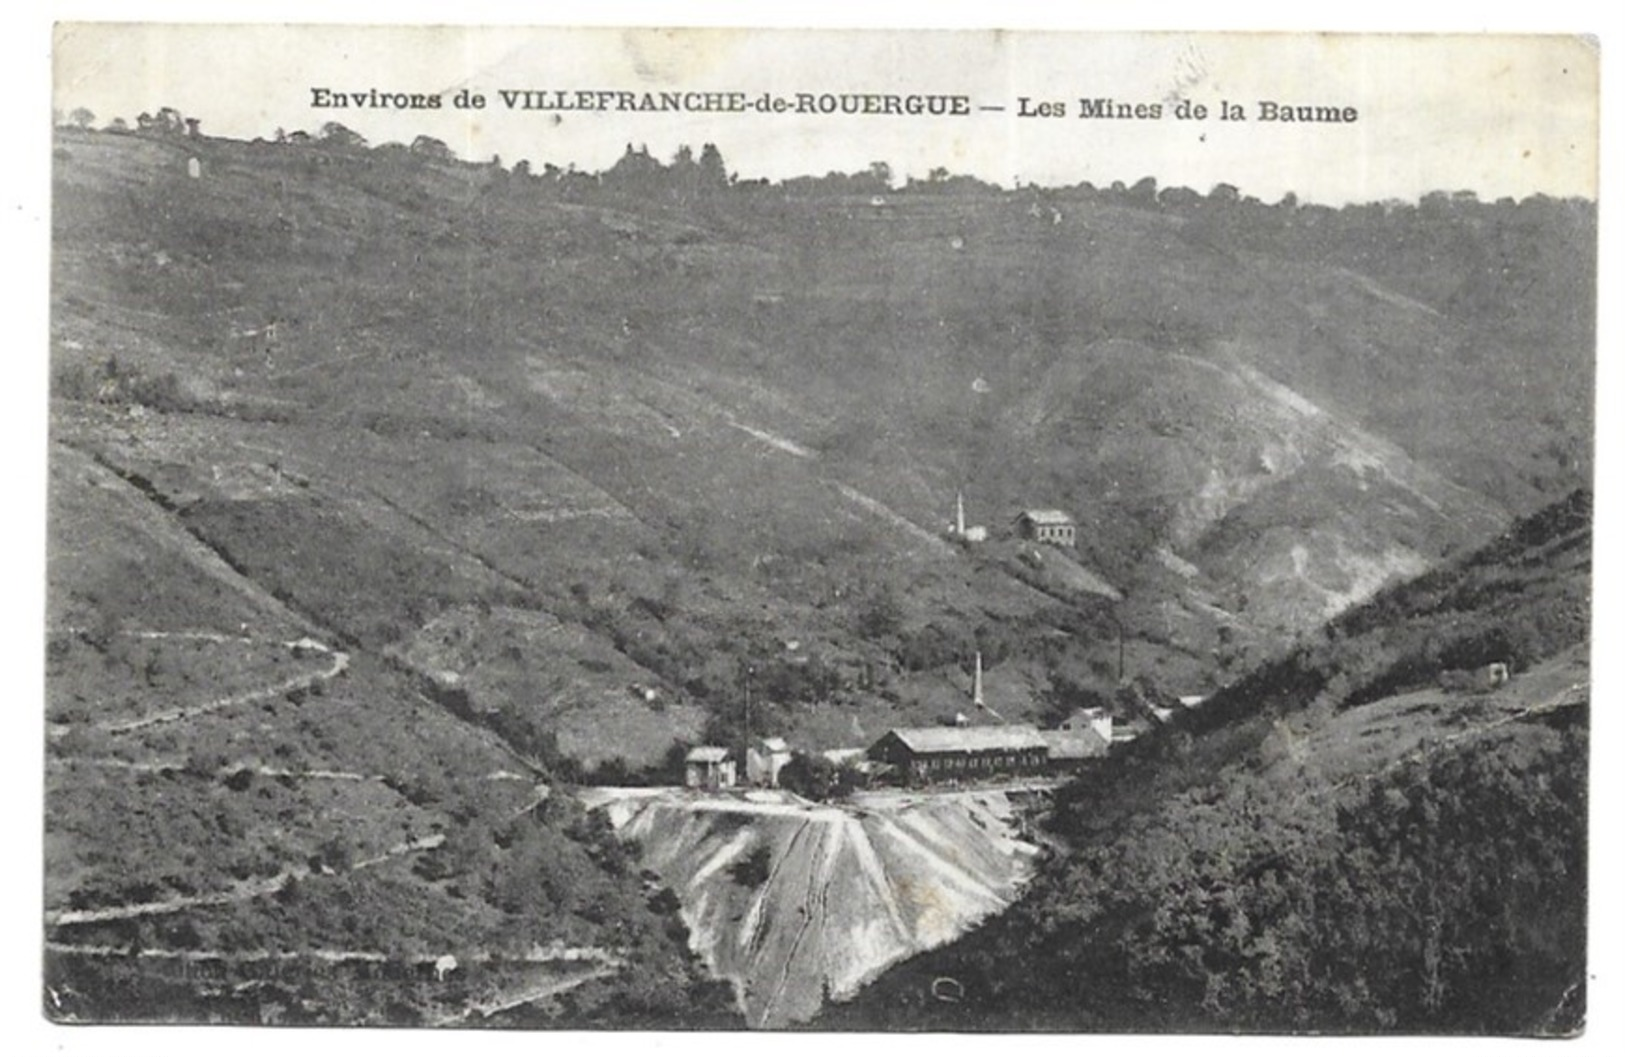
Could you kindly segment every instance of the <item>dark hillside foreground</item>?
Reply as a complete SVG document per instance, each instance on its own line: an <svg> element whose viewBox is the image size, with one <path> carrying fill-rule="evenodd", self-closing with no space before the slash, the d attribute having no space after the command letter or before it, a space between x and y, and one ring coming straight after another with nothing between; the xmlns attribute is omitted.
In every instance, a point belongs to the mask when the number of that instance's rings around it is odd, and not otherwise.
<svg viewBox="0 0 1625 1057"><path fill-rule="evenodd" d="M1574 1034L1584 1021L1589 673L1590 497L1579 493L1522 521L1490 545L1388 592L1327 625L1322 635L1114 757L1060 793L1051 828L1072 849L1047 864L1022 900L982 930L897 968L848 1005L831 1008L814 1026L951 1030L1218 1031ZM1507 664L1512 677L1493 690L1443 689L1440 674L1494 661ZM959 1002L940 1001L941 979L952 979Z"/></svg>
<svg viewBox="0 0 1625 1057"><path fill-rule="evenodd" d="M731 179L715 146L664 163L636 150L607 172L459 161L437 141L370 146L340 127L280 142L215 139L155 126L141 133L58 129L54 165L45 865L47 1015L59 1020L683 1028L791 1023L838 997L826 1026L1570 1031L1580 1017L1589 498L1596 207L1578 199L1483 203L1462 194L1338 209L1171 189L1001 188L954 176L892 188L872 172L768 182ZM691 828L629 844L579 788L678 785L687 747L779 735L799 752L869 746L891 728L1053 722L1094 704L1143 735L1055 796L1049 857L1015 906L1029 863L955 868L954 833L1037 854L1024 812L884 802L903 822L849 805L792 825L804 805L717 810L761 826L761 856L817 879L819 937L797 915L803 875L748 887L718 871L744 838L669 807L628 814L629 833L676 817ZM1513 678L1483 695L1438 689L1438 673L1497 663ZM1076 531L1075 547L1020 537L1023 511L1057 511ZM940 1001L923 972L955 978L962 1002ZM837 881L862 895L867 917L844 918ZM692 871L691 887L648 868L662 856ZM987 927L923 955L995 911ZM1481 832L1473 818L1527 819ZM961 887L933 910L944 875ZM737 913L768 907L752 933Z"/></svg>

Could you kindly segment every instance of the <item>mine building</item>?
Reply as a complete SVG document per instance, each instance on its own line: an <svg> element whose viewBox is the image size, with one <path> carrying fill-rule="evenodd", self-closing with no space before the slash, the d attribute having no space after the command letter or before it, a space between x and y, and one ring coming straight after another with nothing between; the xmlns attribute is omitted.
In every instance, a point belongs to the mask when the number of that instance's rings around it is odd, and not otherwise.
<svg viewBox="0 0 1625 1057"><path fill-rule="evenodd" d="M1065 773L1080 770L1088 761L1105 757L1109 754L1111 744L1110 727L1108 722L1106 735L1102 735L1098 728L1089 726L1073 729L1046 730L1041 733L1047 747L1047 770L1052 773Z"/></svg>
<svg viewBox="0 0 1625 1057"><path fill-rule="evenodd" d="M1049 509L1023 510L1016 518L1017 532L1021 537L1039 542L1068 547L1076 547L1077 526L1073 517L1061 511Z"/></svg>
<svg viewBox="0 0 1625 1057"><path fill-rule="evenodd" d="M745 756L746 780L750 785L778 787L780 771L790 762L792 752L786 740L780 737L764 737L747 748Z"/></svg>
<svg viewBox="0 0 1625 1057"><path fill-rule="evenodd" d="M1063 732L1081 732L1091 730L1098 734L1105 743L1109 744L1113 737L1113 717L1107 709L1098 707L1077 709L1058 724L1057 730Z"/></svg>
<svg viewBox="0 0 1625 1057"><path fill-rule="evenodd" d="M869 748L867 755L873 761L890 765L893 774L910 784L1036 774L1046 771L1049 745L1037 728L1026 723L991 726L907 728L892 728Z"/></svg>
<svg viewBox="0 0 1625 1057"><path fill-rule="evenodd" d="M685 785L690 788L707 789L731 788L737 784L736 763L729 749L717 746L697 746L689 751L685 758Z"/></svg>

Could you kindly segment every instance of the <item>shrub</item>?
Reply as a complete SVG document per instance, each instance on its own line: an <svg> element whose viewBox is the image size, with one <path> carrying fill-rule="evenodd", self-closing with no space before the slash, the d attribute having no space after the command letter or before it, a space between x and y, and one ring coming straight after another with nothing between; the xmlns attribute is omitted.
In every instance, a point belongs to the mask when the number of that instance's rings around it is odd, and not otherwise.
<svg viewBox="0 0 1625 1057"><path fill-rule="evenodd" d="M766 882L771 873L771 851L766 845L756 845L749 854L736 861L729 869L730 877L735 884L748 889L757 889Z"/></svg>

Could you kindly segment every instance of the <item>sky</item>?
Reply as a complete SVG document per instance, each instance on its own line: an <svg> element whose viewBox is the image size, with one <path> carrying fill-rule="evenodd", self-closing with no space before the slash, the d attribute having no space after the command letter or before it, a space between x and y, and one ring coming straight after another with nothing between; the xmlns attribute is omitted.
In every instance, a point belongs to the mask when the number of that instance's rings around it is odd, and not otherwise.
<svg viewBox="0 0 1625 1057"><path fill-rule="evenodd" d="M247 139L339 121L377 143L434 135L466 157L605 169L633 142L668 160L681 144L717 143L732 170L747 178L857 171L884 160L898 177L922 177L938 166L1003 184L1131 183L1143 176L1205 192L1222 181L1269 202L1288 192L1325 204L1416 197L1431 190L1472 190L1482 198L1596 194L1598 53L1594 43L1572 36L1478 36L910 31L543 29L496 27L62 24L56 30L54 108L88 108L100 123L169 105L201 120L205 134ZM970 115L934 118L844 115L543 112L506 109L500 89L743 92L751 101L766 93L919 93L968 96ZM442 94L441 110L323 109L311 106L314 89ZM1353 123L1285 124L1258 120L1261 102L1355 108ZM1081 98L1164 106L1160 120L1104 120L1079 116ZM462 89L486 96L485 109L454 109L451 99ZM1209 108L1205 121L1173 116L1180 99ZM1060 102L1065 117L1018 116L1025 109ZM1238 104L1247 120L1219 120L1222 101Z"/></svg>

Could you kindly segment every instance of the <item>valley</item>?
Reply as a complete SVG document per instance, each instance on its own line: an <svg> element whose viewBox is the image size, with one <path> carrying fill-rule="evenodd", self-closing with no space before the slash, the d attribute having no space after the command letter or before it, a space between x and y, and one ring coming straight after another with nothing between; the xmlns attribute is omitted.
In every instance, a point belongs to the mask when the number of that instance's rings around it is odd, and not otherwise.
<svg viewBox="0 0 1625 1057"><path fill-rule="evenodd" d="M1069 886L1079 866L1221 772L1261 801L1309 798L1313 817L1259 824L1330 835L1362 784L1506 738L1547 765L1574 745L1522 742L1588 700L1589 501L1595 205L1578 200L1432 201L1343 208L1079 188L861 187L861 176L717 183L635 153L602 174L483 163L325 133L286 142L62 128L54 175L45 789L46 975L55 1019L650 1028L925 1027L947 1002L918 997L919 964L966 983L962 1008L1028 1027L1060 1024L974 984L1048 911L1082 930L1098 895ZM894 728L1055 723L1089 707L1140 737L1045 789L871 790L824 802L780 790L682 790L686 750L778 736L800 757L868 747ZM1432 690L1437 670L1509 663L1514 682L1468 703ZM1537 261L1507 318L1481 309L1505 294L1489 246ZM1083 1027L1134 1026L1134 996L1115 993ZM1041 543L1019 517L1055 513L1076 537ZM1056 958L1104 964L1064 929Z"/></svg>

